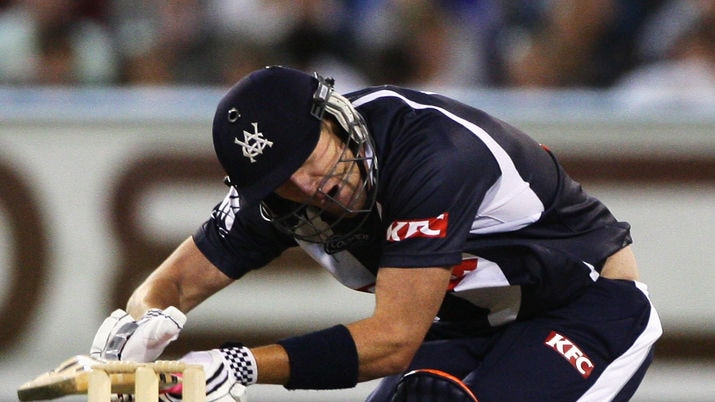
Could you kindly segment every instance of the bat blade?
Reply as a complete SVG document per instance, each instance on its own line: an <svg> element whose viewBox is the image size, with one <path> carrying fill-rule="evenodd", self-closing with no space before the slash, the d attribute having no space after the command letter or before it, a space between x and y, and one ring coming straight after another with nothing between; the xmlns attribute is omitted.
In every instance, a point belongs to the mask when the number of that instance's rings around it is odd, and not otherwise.
<svg viewBox="0 0 715 402"><path fill-rule="evenodd" d="M106 362L83 355L77 355L62 362L58 367L31 380L20 386L17 391L18 399L22 401L30 401L54 399L69 395L80 394L87 394L89 382L89 374L95 366L102 367ZM124 372L114 373L109 374L111 385L112 393L129 394L134 392L135 376L132 370L128 370ZM180 376L173 374L168 375L160 375L160 388L168 388L180 383Z"/></svg>

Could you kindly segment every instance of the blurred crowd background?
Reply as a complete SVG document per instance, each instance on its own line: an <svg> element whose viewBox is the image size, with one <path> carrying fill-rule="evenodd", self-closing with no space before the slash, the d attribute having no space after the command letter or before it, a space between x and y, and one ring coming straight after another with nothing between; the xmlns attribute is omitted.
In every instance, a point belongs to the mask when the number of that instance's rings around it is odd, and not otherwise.
<svg viewBox="0 0 715 402"><path fill-rule="evenodd" d="M336 76L344 90L375 84L389 83L419 87L562 88L658 88L715 92L715 0L241 0L0 0L0 86L58 85L120 85L229 85L248 72L269 64L280 64Z"/></svg>

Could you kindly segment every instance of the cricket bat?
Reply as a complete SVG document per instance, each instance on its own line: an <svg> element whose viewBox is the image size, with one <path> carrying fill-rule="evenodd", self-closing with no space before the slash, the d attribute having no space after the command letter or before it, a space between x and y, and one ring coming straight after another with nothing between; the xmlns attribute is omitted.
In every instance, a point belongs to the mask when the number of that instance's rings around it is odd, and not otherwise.
<svg viewBox="0 0 715 402"><path fill-rule="evenodd" d="M77 355L64 361L56 368L20 386L16 392L20 401L32 401L53 399L69 395L80 394L87 394L88 389L90 372L94 369L104 369L111 367L109 374L112 394L130 394L134 392L136 366L146 365L142 363L120 362L108 362L96 359L86 355ZM147 365L162 367L158 372L160 389L168 389L181 383L181 372L184 367L183 363L167 361L163 362L150 363Z"/></svg>

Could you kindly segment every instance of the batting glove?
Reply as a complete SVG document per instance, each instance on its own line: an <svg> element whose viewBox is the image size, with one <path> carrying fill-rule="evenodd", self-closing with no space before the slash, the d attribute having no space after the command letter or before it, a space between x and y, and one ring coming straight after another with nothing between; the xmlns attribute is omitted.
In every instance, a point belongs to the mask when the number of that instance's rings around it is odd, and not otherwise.
<svg viewBox="0 0 715 402"><path fill-rule="evenodd" d="M95 336L90 351L90 356L108 360L118 360L144 362L154 361L160 356L168 344L177 338L186 321L186 316L175 307L169 307L164 310L156 309L149 309L142 318L136 321L127 313L123 310L117 309L103 322Z"/></svg>
<svg viewBox="0 0 715 402"><path fill-rule="evenodd" d="M199 364L203 366L206 377L206 402L247 402L246 389L247 385L255 384L257 379L257 368L255 358L248 348L241 346L231 346L224 348L192 352L185 355L180 360L188 364ZM169 390L164 390L159 399L166 402L181 402L181 385Z"/></svg>

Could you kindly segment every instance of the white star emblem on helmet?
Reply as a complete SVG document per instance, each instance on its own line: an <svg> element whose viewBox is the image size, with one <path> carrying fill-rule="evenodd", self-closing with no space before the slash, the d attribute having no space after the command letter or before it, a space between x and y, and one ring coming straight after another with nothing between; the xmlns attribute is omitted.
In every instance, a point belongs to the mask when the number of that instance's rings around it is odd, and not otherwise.
<svg viewBox="0 0 715 402"><path fill-rule="evenodd" d="M240 145L242 148L242 152L243 156L249 158L251 163L255 163L257 156L262 154L265 147L272 147L273 142L264 138L262 133L258 129L258 123L256 122L250 124L255 128L253 134L243 129L244 141L240 141L238 138L234 137L234 143Z"/></svg>

